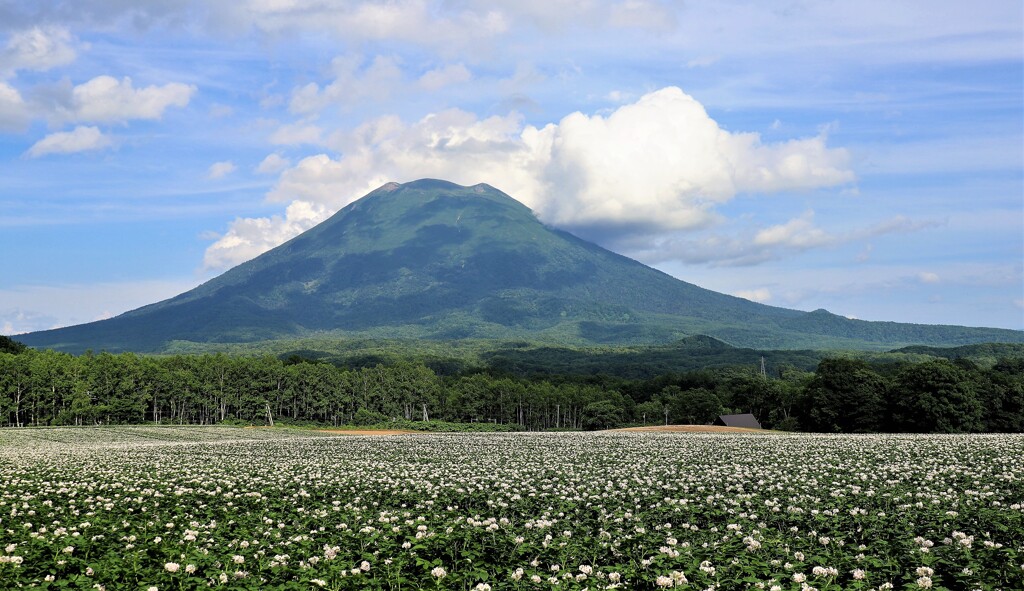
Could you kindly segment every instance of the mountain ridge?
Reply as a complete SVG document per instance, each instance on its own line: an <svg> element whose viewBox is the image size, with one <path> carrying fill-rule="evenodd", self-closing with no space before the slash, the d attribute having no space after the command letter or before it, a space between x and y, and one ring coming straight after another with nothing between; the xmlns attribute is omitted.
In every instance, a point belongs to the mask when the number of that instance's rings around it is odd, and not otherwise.
<svg viewBox="0 0 1024 591"><path fill-rule="evenodd" d="M317 226L187 292L104 321L19 336L26 344L79 352L88 348L158 352L171 341L226 343L321 335L448 340L525 338L542 342L584 344L631 344L668 342L695 334L706 334L737 346L795 348L890 348L909 345L958 345L989 341L1024 342L1024 331L855 321L823 311L805 312L774 307L701 288L539 222L529 208L488 184L465 187L433 178L406 183L388 183L353 202Z"/></svg>

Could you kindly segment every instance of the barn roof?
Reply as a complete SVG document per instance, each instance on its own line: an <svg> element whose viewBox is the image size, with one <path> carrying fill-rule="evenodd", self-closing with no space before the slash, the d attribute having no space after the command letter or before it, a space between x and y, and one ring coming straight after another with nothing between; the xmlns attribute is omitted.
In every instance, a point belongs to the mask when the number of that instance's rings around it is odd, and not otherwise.
<svg viewBox="0 0 1024 591"><path fill-rule="evenodd" d="M755 416L749 413L741 414L720 415L717 422L722 425L730 427L741 427L746 428L761 429L761 426Z"/></svg>

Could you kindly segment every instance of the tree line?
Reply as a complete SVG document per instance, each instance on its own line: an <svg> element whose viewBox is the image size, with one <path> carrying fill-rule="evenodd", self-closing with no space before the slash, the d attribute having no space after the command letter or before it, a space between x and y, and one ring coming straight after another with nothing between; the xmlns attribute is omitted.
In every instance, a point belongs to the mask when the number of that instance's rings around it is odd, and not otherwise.
<svg viewBox="0 0 1024 591"><path fill-rule="evenodd" d="M1024 359L1003 359L986 369L967 361L946 359L880 366L845 358L824 358L813 373L785 367L772 376L745 367L673 373L643 380L604 376L516 376L479 368L443 376L421 363L406 362L368 367L346 367L294 357L289 359L216 355L140 356L132 353L71 355L47 350L0 348L0 425L13 426L120 424L312 423L331 426L380 424L397 421L420 422L490 423L523 430L600 429L629 425L709 424L721 414L752 412L767 428L822 432L1013 432L1024 431Z"/></svg>

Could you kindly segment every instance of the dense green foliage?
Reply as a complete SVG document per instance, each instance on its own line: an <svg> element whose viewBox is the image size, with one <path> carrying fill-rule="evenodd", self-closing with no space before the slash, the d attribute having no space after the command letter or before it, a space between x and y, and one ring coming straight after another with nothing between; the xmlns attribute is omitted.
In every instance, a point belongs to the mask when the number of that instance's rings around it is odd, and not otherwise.
<svg viewBox="0 0 1024 591"><path fill-rule="evenodd" d="M1024 344L1012 343L979 343L952 347L910 346L891 351L895 354L922 355L943 358L951 360L968 359L980 365L991 366L1001 359L1012 358L1024 358Z"/></svg>
<svg viewBox="0 0 1024 591"><path fill-rule="evenodd" d="M624 371L620 375L513 374L502 364L488 368L438 362L442 372L419 361L340 366L291 354L284 359L270 356L182 355L156 357L105 353L77 356L51 351L27 350L18 354L0 353L0 418L10 426L161 423L209 424L238 420L247 424L302 423L337 426L386 424L430 430L438 428L437 422L489 424L518 430L601 429L630 425L711 423L719 414L752 413L768 428L825 432L863 432L886 431L933 432L1024 431L1024 359L1007 358L985 368L965 359L873 364L854 358L824 358L813 372L789 365L771 365L763 377L751 365L673 372L637 378ZM718 349L710 340L701 342L706 349Z"/></svg>
<svg viewBox="0 0 1024 591"><path fill-rule="evenodd" d="M15 354L23 352L27 347L22 343L14 340L6 336L0 335L0 353L10 353Z"/></svg>
<svg viewBox="0 0 1024 591"><path fill-rule="evenodd" d="M467 339L524 340L555 345L624 345L668 343L690 335L705 334L740 347L802 349L854 349L877 350L911 344L953 345L991 341L1024 342L1023 331L858 321L820 311L808 313L768 306L703 289L541 224L527 207L488 185L463 187L442 181L422 180L401 185L390 183L353 203L318 226L184 294L103 321L20 336L28 345L78 353L88 350L164 352L183 343L248 343L287 338L350 340L354 338L428 339L447 341Z"/></svg>
<svg viewBox="0 0 1024 591"><path fill-rule="evenodd" d="M508 345L481 352L479 356L481 361L493 370L528 376L559 374L592 375L612 375L625 378L642 379L674 372L692 371L704 368L723 368L733 366L757 367L763 357L769 370L773 371L780 367L793 367L811 371L827 353L819 351L776 350L766 351L733 347L708 336L687 337L671 344L612 348L573 348L548 346Z"/></svg>
<svg viewBox="0 0 1024 591"><path fill-rule="evenodd" d="M821 591L1024 589L1024 436L833 436L544 433L334 437L274 429L151 427L0 430L0 516L0 578L4 588L169 590L214 588L230 591L371 591L424 589L474 591L621 589L817 590Z"/></svg>

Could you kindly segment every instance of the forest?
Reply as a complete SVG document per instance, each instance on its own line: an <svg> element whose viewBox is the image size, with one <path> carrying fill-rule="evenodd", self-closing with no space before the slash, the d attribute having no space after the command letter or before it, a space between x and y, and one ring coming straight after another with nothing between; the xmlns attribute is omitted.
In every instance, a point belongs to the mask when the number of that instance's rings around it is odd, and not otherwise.
<svg viewBox="0 0 1024 591"><path fill-rule="evenodd" d="M724 367L669 373L645 379L603 375L515 375L496 367L470 367L448 374L413 360L355 368L299 357L204 355L143 356L130 353L70 354L26 348L8 338L0 342L0 425L17 427L55 425L118 424L211 424L228 422L249 424L388 425L428 430L441 424L475 424L505 430L601 429L632 425L709 424L720 414L752 412L767 429L820 432L908 432L931 433L1024 431L1024 358L1004 358L987 367L965 359L875 364L859 359L824 357L813 372L783 365L764 375L752 367Z"/></svg>

